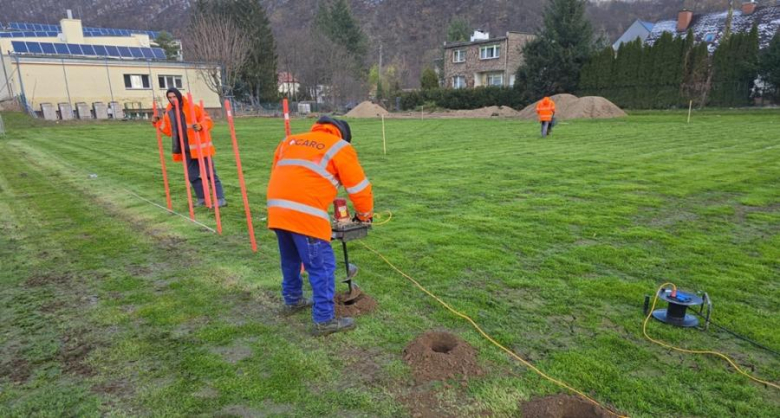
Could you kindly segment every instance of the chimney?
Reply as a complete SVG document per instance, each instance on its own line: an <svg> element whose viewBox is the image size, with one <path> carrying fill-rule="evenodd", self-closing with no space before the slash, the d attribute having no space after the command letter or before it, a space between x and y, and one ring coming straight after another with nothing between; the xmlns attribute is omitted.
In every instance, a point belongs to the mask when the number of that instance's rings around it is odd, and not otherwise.
<svg viewBox="0 0 780 418"><path fill-rule="evenodd" d="M749 15L753 14L757 6L757 4L753 1L752 1L748 3L747 2L742 4L742 14L745 15Z"/></svg>
<svg viewBox="0 0 780 418"><path fill-rule="evenodd" d="M71 9L68 9L66 10L67 16L68 19L73 19L72 12L72 10Z"/></svg>
<svg viewBox="0 0 780 418"><path fill-rule="evenodd" d="M693 12L688 10L683 10L679 12L678 11L677 28L676 26L677 32L683 32L687 30L692 20Z"/></svg>

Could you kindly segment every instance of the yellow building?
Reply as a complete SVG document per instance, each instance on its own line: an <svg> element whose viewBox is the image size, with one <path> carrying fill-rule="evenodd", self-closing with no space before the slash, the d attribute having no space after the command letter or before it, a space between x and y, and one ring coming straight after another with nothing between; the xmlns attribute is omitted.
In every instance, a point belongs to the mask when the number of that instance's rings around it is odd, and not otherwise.
<svg viewBox="0 0 780 418"><path fill-rule="evenodd" d="M185 94L190 92L196 100L203 100L206 108L220 108L219 96L208 87L202 75L205 65L174 60L168 61L163 50L153 43L155 33L148 31L82 27L81 20L61 19L60 25L27 24L15 23L0 28L0 54L2 65L0 72L0 102L14 98L24 104L28 111L51 115L46 109L54 109L56 117L63 118L59 106L69 104L79 118L79 113L91 113L92 117L105 115L103 108L114 108L108 114L146 116L155 101L160 105L165 104L164 93L170 87L177 87Z"/></svg>

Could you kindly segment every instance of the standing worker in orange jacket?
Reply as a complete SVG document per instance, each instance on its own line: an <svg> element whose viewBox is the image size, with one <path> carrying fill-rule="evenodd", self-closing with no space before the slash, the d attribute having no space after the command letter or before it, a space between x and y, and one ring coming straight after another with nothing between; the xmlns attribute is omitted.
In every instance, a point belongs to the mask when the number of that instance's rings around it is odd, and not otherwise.
<svg viewBox="0 0 780 418"><path fill-rule="evenodd" d="M555 104L553 100L549 97L545 97L536 104L536 110L538 117L539 122L541 123L542 133L543 136L550 134L552 130L555 111ZM547 124L547 129L545 132L545 124Z"/></svg>
<svg viewBox="0 0 780 418"><path fill-rule="evenodd" d="M208 135L201 135L201 142L202 152L198 154L198 146L195 132L211 131L213 122L207 113L197 104L193 104L194 116L190 111L189 104L178 89L171 88L165 93L169 103L162 118L158 117L152 117L152 124L156 127L160 128L162 133L173 138L173 160L181 162L182 154L178 133L177 120L182 120L186 128L182 130L184 138L185 156L189 179L197 197L196 206L204 206L205 200L198 158L211 157L215 154L215 149ZM219 207L226 206L223 189L215 168L214 168L212 185L216 190ZM174 103L178 101L180 112L180 118L176 118ZM206 170L207 179L210 171Z"/></svg>
<svg viewBox="0 0 780 418"><path fill-rule="evenodd" d="M282 290L285 306L282 311L288 315L313 305L314 335L323 335L352 329L356 326L352 317L336 318L334 305L336 261L331 244L331 224L328 208L336 197L339 186L343 185L356 210L356 221L371 222L373 215L372 187L359 163L355 149L351 145L351 131L349 125L344 121L324 116L313 125L310 132L288 136L277 147L267 193L268 225L277 235L280 252L283 278ZM309 275L309 279L313 292L313 300L304 299L302 291L301 262Z"/></svg>

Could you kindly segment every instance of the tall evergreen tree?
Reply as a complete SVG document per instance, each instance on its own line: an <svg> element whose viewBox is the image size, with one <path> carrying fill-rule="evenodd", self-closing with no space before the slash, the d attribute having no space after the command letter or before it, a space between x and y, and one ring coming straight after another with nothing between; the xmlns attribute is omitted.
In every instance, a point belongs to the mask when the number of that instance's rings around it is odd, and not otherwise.
<svg viewBox="0 0 780 418"><path fill-rule="evenodd" d="M367 50L367 39L359 24L352 14L349 6L346 0L335 0L331 3L322 3L318 11L315 22L318 29L334 43L344 48L354 59L359 68L362 68Z"/></svg>
<svg viewBox="0 0 780 418"><path fill-rule="evenodd" d="M470 28L468 22L464 19L460 18L456 18L451 20L448 26L447 31L447 42L457 42L468 41L470 36Z"/></svg>
<svg viewBox="0 0 780 418"><path fill-rule="evenodd" d="M763 79L774 87L776 95L780 96L780 31L774 36L769 45L762 53L760 59L760 73Z"/></svg>
<svg viewBox="0 0 780 418"><path fill-rule="evenodd" d="M171 33L164 31L159 32L157 37L153 40L156 45L163 49L166 55L166 60L176 60L178 56L179 52L179 47L175 41Z"/></svg>
<svg viewBox="0 0 780 418"><path fill-rule="evenodd" d="M580 71L594 51L593 29L585 14L586 0L551 0L544 13L544 25L536 39L526 45L523 51L525 62L517 71L516 86L524 91L530 100L551 94L575 91L579 81Z"/></svg>

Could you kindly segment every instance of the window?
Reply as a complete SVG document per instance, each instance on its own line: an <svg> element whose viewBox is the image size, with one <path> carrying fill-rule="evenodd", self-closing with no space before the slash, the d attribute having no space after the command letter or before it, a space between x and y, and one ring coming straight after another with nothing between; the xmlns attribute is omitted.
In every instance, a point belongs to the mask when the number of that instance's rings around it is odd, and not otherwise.
<svg viewBox="0 0 780 418"><path fill-rule="evenodd" d="M182 77L173 75L159 75L158 78L159 89L165 89L174 88L181 89L183 88Z"/></svg>
<svg viewBox="0 0 780 418"><path fill-rule="evenodd" d="M149 89L151 88L149 76L147 75L124 74L124 81L126 89Z"/></svg>
<svg viewBox="0 0 780 418"><path fill-rule="evenodd" d="M486 80L486 84L490 86L503 86L503 74L501 73L494 73L490 74L487 74Z"/></svg>
<svg viewBox="0 0 780 418"><path fill-rule="evenodd" d="M466 87L466 83L465 76L454 76L453 79L453 88L458 89L464 88Z"/></svg>
<svg viewBox="0 0 780 418"><path fill-rule="evenodd" d="M492 59L499 58L500 54L500 45L491 45L493 46L480 47L480 59Z"/></svg>
<svg viewBox="0 0 780 418"><path fill-rule="evenodd" d="M466 50L456 50L454 51L453 52L453 62L456 63L461 63L466 61Z"/></svg>

